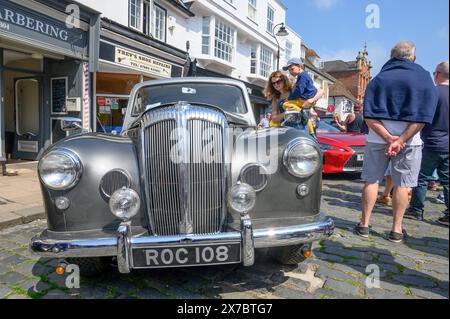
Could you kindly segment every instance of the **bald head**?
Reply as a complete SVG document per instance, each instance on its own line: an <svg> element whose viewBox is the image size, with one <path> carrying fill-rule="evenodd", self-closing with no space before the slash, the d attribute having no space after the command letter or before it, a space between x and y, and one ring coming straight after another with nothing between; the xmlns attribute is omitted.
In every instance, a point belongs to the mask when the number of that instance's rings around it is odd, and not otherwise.
<svg viewBox="0 0 450 319"><path fill-rule="evenodd" d="M402 41L395 45L391 52L391 58L402 59L407 59L414 62L416 59L416 47L414 43L410 41Z"/></svg>

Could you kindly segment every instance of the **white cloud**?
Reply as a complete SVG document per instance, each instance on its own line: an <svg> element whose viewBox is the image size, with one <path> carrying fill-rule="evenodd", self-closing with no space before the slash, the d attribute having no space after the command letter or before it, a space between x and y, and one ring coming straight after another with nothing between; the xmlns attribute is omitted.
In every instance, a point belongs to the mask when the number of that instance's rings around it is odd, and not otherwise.
<svg viewBox="0 0 450 319"><path fill-rule="evenodd" d="M373 67L372 74L374 76L379 73L382 67L390 58L390 50L386 49L384 46L379 43L375 42L367 42L367 50L369 54L368 58L372 63ZM355 61L358 55L358 51L362 51L363 49L361 46L356 48L345 48L334 51L323 52L320 57L325 61L339 60L348 61Z"/></svg>
<svg viewBox="0 0 450 319"><path fill-rule="evenodd" d="M318 8L321 9L330 9L336 5L339 1L340 0L312 0L313 5Z"/></svg>

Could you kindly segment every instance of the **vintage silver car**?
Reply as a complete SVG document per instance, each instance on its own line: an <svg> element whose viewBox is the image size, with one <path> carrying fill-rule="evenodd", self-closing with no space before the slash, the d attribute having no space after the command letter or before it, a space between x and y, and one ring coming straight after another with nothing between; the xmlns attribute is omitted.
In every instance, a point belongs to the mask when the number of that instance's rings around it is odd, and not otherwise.
<svg viewBox="0 0 450 319"><path fill-rule="evenodd" d="M283 264L297 264L311 255L311 242L330 236L334 229L334 221L321 213L322 158L320 148L316 141L302 131L286 127L258 129L246 86L238 80L212 78L182 78L141 83L132 90L121 136L98 133L76 133L48 148L40 158L38 169L49 227L31 240L31 250L41 256L57 258L80 266L81 274L90 275L103 271L107 265L116 265L120 273L128 273L133 269L198 266L240 263L246 266L254 265L255 249L268 248L269 254ZM67 117L62 123L63 129L71 131L80 127L79 120Z"/></svg>

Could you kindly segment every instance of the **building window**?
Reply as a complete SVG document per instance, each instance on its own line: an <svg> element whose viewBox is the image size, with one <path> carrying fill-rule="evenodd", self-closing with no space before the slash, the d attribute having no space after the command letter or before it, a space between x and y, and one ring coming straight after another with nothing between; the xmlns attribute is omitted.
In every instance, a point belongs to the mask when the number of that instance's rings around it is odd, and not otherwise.
<svg viewBox="0 0 450 319"><path fill-rule="evenodd" d="M274 24L275 12L273 8L269 6L268 8L267 15L267 32L273 33Z"/></svg>
<svg viewBox="0 0 450 319"><path fill-rule="evenodd" d="M228 62L232 62L233 58L234 42L234 30L216 19L215 30L215 56L220 59L224 60Z"/></svg>
<svg viewBox="0 0 450 319"><path fill-rule="evenodd" d="M285 54L285 56L286 60L290 60L292 56L292 49L293 45L290 41L286 41Z"/></svg>
<svg viewBox="0 0 450 319"><path fill-rule="evenodd" d="M234 4L234 1L232 0L223 0L226 2L232 5Z"/></svg>
<svg viewBox="0 0 450 319"><path fill-rule="evenodd" d="M267 78L272 70L273 56L273 52L269 49L265 47L261 46L260 59L260 74L262 77Z"/></svg>
<svg viewBox="0 0 450 319"><path fill-rule="evenodd" d="M157 39L164 42L166 41L166 26L167 14L166 10L155 4L153 6L153 12L152 16L153 18L152 29L153 36Z"/></svg>
<svg viewBox="0 0 450 319"><path fill-rule="evenodd" d="M205 16L203 17L202 28L202 54L209 55L210 53L210 23L211 19L209 16Z"/></svg>
<svg viewBox="0 0 450 319"><path fill-rule="evenodd" d="M306 51L303 47L301 50L301 58L304 60L306 57Z"/></svg>
<svg viewBox="0 0 450 319"><path fill-rule="evenodd" d="M129 23L130 27L140 30L141 28L141 16L142 16L141 12L141 8L142 0L130 0L129 3Z"/></svg>
<svg viewBox="0 0 450 319"><path fill-rule="evenodd" d="M257 60L258 62L257 53L257 48L256 46L252 46L251 49L251 61L250 74L257 74Z"/></svg>
<svg viewBox="0 0 450 319"><path fill-rule="evenodd" d="M256 21L257 17L257 0L249 0L248 3L248 17L252 20Z"/></svg>

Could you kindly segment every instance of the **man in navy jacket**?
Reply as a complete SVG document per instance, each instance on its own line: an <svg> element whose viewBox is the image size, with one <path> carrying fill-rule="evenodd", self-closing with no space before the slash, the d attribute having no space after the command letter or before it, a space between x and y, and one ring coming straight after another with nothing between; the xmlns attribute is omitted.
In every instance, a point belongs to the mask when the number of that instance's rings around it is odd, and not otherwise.
<svg viewBox="0 0 450 319"><path fill-rule="evenodd" d="M431 125L426 125L421 134L424 145L421 168L419 176L418 186L414 190L409 210L405 215L405 217L418 220L423 220L423 211L427 190L427 185L432 176L435 169L437 169L440 182L444 189L444 195L446 210L443 217L438 220L438 222L447 226L449 225L448 216L449 194L449 93L449 61L438 64L434 73L434 79L439 92L439 99L437 109L433 121Z"/></svg>
<svg viewBox="0 0 450 319"><path fill-rule="evenodd" d="M383 67L381 71L369 84L365 93L364 106L364 117L369 128L364 160L362 178L366 182L363 192L362 215L360 223L355 227L356 233L364 238L369 236L369 222L378 194L378 185L383 180L387 167L391 162L391 175L394 183L393 198L393 226L388 238L392 242L398 243L403 241L404 236L403 225L403 217L408 206L408 194L410 189L417 186L421 162L423 144L420 137L420 132L426 124L431 124L435 113L438 97L437 90L429 73L416 63L416 48L413 42L406 41L398 43L392 50L391 59Z"/></svg>

